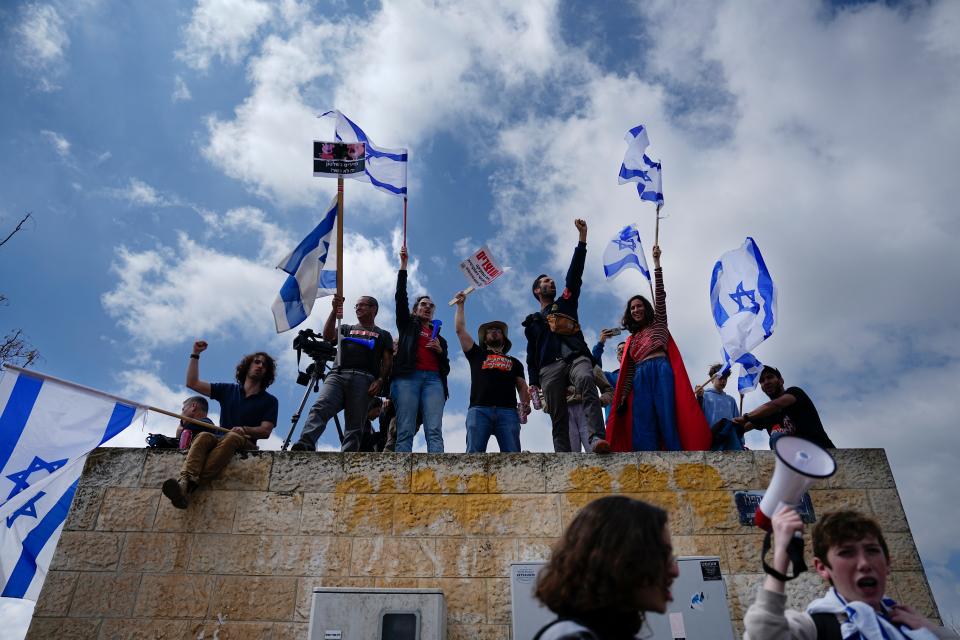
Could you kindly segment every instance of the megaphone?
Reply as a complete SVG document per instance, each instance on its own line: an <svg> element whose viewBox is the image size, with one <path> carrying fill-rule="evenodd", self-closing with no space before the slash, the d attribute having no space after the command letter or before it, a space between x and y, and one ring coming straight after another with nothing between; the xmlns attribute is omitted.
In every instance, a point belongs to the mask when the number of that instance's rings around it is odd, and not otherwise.
<svg viewBox="0 0 960 640"><path fill-rule="evenodd" d="M375 346L375 340L373 339L360 338L348 336L345 336L343 339L347 341L362 345L367 347L368 349L373 350Z"/></svg>
<svg viewBox="0 0 960 640"><path fill-rule="evenodd" d="M771 481L755 512L754 519L756 526L770 532L772 528L771 518L782 505L795 506L799 505L805 492L815 481L832 476L836 470L836 463L831 454L819 446L805 439L792 436L782 436L773 442L773 448L776 455L775 467Z"/></svg>
<svg viewBox="0 0 960 640"><path fill-rule="evenodd" d="M440 330L441 324L442 326L442 321L438 319L434 319L432 322L433 330L432 328L431 340L435 340Z"/></svg>
<svg viewBox="0 0 960 640"><path fill-rule="evenodd" d="M791 436L783 436L774 441L773 446L776 456L774 473L769 486L755 512L754 520L756 525L766 530L761 552L761 562L764 572L783 582L794 579L807 570L803 552L803 540L800 531L796 531L786 547L786 552L793 569L793 576L785 575L769 565L765 559L771 545L772 517L782 505L795 506L799 505L806 490L817 480L832 476L836 470L836 462L828 452L819 446L805 439Z"/></svg>

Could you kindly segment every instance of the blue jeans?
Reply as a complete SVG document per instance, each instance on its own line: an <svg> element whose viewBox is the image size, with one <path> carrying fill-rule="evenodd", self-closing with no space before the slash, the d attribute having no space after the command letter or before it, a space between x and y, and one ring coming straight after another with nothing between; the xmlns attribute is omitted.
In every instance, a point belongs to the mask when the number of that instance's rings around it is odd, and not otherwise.
<svg viewBox="0 0 960 640"><path fill-rule="evenodd" d="M469 408L466 419L467 439L467 453L477 453L486 451L488 440L492 434L496 439L501 452L520 452L520 429L519 416L517 410L512 408L490 407L481 407L475 406Z"/></svg>
<svg viewBox="0 0 960 640"><path fill-rule="evenodd" d="M416 371L394 379L391 386L391 399L395 403L397 415L397 435L396 452L411 452L416 428L418 410L422 415L428 453L443 453L442 420L445 397L442 381L438 372L428 371Z"/></svg>
<svg viewBox="0 0 960 640"><path fill-rule="evenodd" d="M673 451L682 450L677 430L673 370L666 356L642 361L637 365L633 385L633 421L632 442L634 451L659 451L662 440L662 450Z"/></svg>

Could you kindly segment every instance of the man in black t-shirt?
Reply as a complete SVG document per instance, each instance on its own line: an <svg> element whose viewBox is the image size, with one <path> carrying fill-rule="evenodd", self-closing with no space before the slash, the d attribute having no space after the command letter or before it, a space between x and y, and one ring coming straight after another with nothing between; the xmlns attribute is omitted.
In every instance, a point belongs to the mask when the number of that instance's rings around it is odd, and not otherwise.
<svg viewBox="0 0 960 640"><path fill-rule="evenodd" d="M468 453L485 452L488 440L492 434L497 440L501 452L520 452L520 417L517 404L517 393L520 398L520 409L525 417L530 412L529 391L524 378L523 365L519 360L507 355L512 345L507 336L507 325L500 321L491 321L480 325L477 338L479 344L475 343L466 330L464 308L465 294L461 292L456 295L455 329L471 370L471 386L470 403L466 419Z"/></svg>
<svg viewBox="0 0 960 640"><path fill-rule="evenodd" d="M294 451L313 451L330 418L343 409L345 425L341 451L359 451L371 397L380 396L391 368L393 352L392 334L374 325L379 303L372 296L360 297L355 306L358 323L354 325L340 324L340 362L325 378L318 397L311 410L298 441L290 448ZM335 295L331 311L324 326L323 338L332 342L336 340L336 318L342 318L343 297Z"/></svg>
<svg viewBox="0 0 960 640"><path fill-rule="evenodd" d="M759 383L762 390L772 400L732 420L746 429L765 429L770 436L770 445L780 436L791 435L806 439L824 448L836 448L826 433L814 405L806 393L798 387L784 388L784 380L779 371L773 367L765 366L760 374Z"/></svg>

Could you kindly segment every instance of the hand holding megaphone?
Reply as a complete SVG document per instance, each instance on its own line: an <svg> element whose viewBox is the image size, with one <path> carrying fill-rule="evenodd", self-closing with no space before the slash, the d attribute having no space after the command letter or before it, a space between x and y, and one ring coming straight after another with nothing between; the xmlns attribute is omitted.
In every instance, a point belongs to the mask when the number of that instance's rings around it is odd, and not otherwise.
<svg viewBox="0 0 960 640"><path fill-rule="evenodd" d="M817 480L832 476L836 470L836 462L826 450L805 439L792 436L782 436L772 444L777 457L771 482L755 512L755 524L767 531L761 555L762 565L766 573L784 582L795 578L807 569L803 556L803 540L797 534L802 534L802 520L799 528L794 527L791 535L780 534L777 543L785 545L784 549L793 567L793 575L788 577L785 572L767 564L765 557L770 548L771 540L770 532L774 530L774 517L782 522L788 518L778 516L787 507L799 520L799 516L793 508L800 504L807 489Z"/></svg>

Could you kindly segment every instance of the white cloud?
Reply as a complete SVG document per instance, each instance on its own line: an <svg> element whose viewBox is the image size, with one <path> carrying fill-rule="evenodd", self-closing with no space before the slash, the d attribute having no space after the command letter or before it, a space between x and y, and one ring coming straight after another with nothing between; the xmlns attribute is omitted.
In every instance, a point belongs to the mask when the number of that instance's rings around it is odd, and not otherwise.
<svg viewBox="0 0 960 640"><path fill-rule="evenodd" d="M509 2L486 3L467 11L462 6L419 2L387 3L365 25L349 18L338 23L304 20L288 38L269 35L248 69L254 86L251 95L236 109L232 121L213 116L208 119L209 140L204 152L208 159L230 176L242 181L257 193L287 205L310 205L327 187L310 176L310 136L332 135L332 122L316 120L315 116L336 104L382 146L414 148L421 138L470 118L489 121L496 120L503 86L518 88L524 80L547 74L556 58L552 2L525 3L521 9ZM382 203L387 196L365 189L357 191L360 201ZM332 103L315 103L307 95L333 95ZM352 61L349 66L336 63L342 58Z"/></svg>
<svg viewBox="0 0 960 640"><path fill-rule="evenodd" d="M192 100L192 95L188 86L180 75L176 75L174 79L174 89L170 99L174 102L187 101Z"/></svg>
<svg viewBox="0 0 960 640"><path fill-rule="evenodd" d="M261 27L272 19L273 11L270 3L257 0L200 0L193 11L190 23L185 27L183 35L184 46L176 55L192 68L203 70L208 68L213 58L218 57L226 62L235 63L244 58L250 43L256 36Z"/></svg>
<svg viewBox="0 0 960 640"><path fill-rule="evenodd" d="M50 130L41 130L41 134L49 141L58 155L63 159L68 159L70 156L71 143L61 134Z"/></svg>
<svg viewBox="0 0 960 640"><path fill-rule="evenodd" d="M131 206L144 207L162 207L179 206L183 204L178 197L164 194L145 182L137 178L131 178L126 186L121 188L109 189L105 192L111 197L125 201Z"/></svg>
<svg viewBox="0 0 960 640"><path fill-rule="evenodd" d="M18 23L12 28L16 44L15 55L21 65L36 75L38 87L41 91L53 91L58 89L57 81L65 69L65 52L69 45L70 40L66 32L64 21L57 9L49 4L34 3L24 5L21 10Z"/></svg>
<svg viewBox="0 0 960 640"><path fill-rule="evenodd" d="M163 346L228 335L256 338L275 333L274 323L270 308L286 276L274 266L297 243L293 234L267 221L262 211L250 207L230 210L221 216L209 213L205 218L208 232L216 236L242 229L259 237L257 256L234 255L180 232L176 245L136 251L126 247L118 247L112 271L119 279L113 289L102 296L103 306L129 334L142 353ZM379 325L390 328L394 316L389 303L395 289L395 250L379 241L354 234L345 234L344 291L348 301L363 295L372 295L380 300ZM329 311L329 299L319 299L308 326L320 325ZM411 293L419 289L417 263L412 263L410 278ZM288 334L276 341L288 347ZM348 311L345 321L356 321Z"/></svg>

